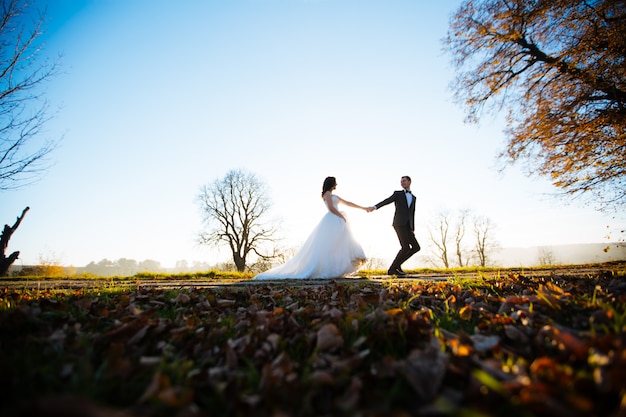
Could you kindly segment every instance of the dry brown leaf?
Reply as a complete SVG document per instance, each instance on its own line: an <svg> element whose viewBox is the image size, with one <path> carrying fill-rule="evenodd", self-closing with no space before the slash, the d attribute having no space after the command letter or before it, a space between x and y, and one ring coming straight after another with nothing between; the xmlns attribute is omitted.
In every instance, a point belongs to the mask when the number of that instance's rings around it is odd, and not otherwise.
<svg viewBox="0 0 626 417"><path fill-rule="evenodd" d="M181 387L175 386L177 387L169 387L165 388L158 392L156 397L159 401L168 406L173 407L179 408L184 406L188 404L192 401L193 397L193 390L187 389Z"/></svg>
<svg viewBox="0 0 626 417"><path fill-rule="evenodd" d="M232 369L236 369L238 365L238 357L233 347L233 343L231 339L229 339L224 348L226 361L226 365L227 367Z"/></svg>
<svg viewBox="0 0 626 417"><path fill-rule="evenodd" d="M104 334L97 337L95 342L105 344L113 341L124 340L133 336L143 327L147 324L150 318L156 313L157 309L155 308L151 308L144 311L127 323Z"/></svg>
<svg viewBox="0 0 626 417"><path fill-rule="evenodd" d="M127 343L130 345L133 345L139 343L143 338L146 334L151 325L147 325L143 327L129 339Z"/></svg>
<svg viewBox="0 0 626 417"><path fill-rule="evenodd" d="M517 343L524 344L528 343L529 339L527 335L521 330L517 326L511 325L505 325L504 330L507 337L511 340Z"/></svg>
<svg viewBox="0 0 626 417"><path fill-rule="evenodd" d="M325 370L316 370L311 373L309 377L309 381L314 384L321 385L330 385L334 384L335 380L333 376L329 371Z"/></svg>
<svg viewBox="0 0 626 417"><path fill-rule="evenodd" d="M478 352L484 352L492 350L498 346L500 342L500 337L496 335L488 335L476 334L470 336L474 346L474 349Z"/></svg>
<svg viewBox="0 0 626 417"><path fill-rule="evenodd" d="M157 396L160 391L170 386L169 378L165 375L158 369L154 374L149 384L146 388L144 392L137 402L142 403L148 400Z"/></svg>
<svg viewBox="0 0 626 417"><path fill-rule="evenodd" d="M87 297L83 297L74 301L74 304L80 308L83 312L88 312L90 309L93 303L97 302L97 298L93 299Z"/></svg>
<svg viewBox="0 0 626 417"><path fill-rule="evenodd" d="M418 395L421 401L428 402L435 398L442 384L448 363L448 358L446 354L436 347L430 347L426 350L413 349L406 360L397 362L395 366L396 371L403 375Z"/></svg>
<svg viewBox="0 0 626 417"><path fill-rule="evenodd" d="M342 347L344 341L342 336L338 328L334 324L330 323L324 325L318 330L317 335L317 349L322 352L335 350Z"/></svg>
<svg viewBox="0 0 626 417"><path fill-rule="evenodd" d="M231 307L235 305L236 303L236 301L235 300L225 299L217 299L216 304L217 302L217 306L223 308L227 307Z"/></svg>
<svg viewBox="0 0 626 417"><path fill-rule="evenodd" d="M190 300L191 299L190 296L185 293L180 292L172 301L173 303L182 304L187 304Z"/></svg>

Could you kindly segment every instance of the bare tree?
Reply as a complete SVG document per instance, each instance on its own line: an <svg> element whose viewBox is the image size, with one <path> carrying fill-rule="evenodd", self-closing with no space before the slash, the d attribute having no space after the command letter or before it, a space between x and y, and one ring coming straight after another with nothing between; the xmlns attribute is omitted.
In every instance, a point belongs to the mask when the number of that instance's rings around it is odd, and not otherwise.
<svg viewBox="0 0 626 417"><path fill-rule="evenodd" d="M16 251L7 256L6 253L8 246L9 241L12 235L21 223L25 215L29 211L29 207L26 207L23 211L21 215L17 217L16 221L13 226L5 225L2 232L0 236L0 276L8 276L8 271L12 264L18 259L20 252Z"/></svg>
<svg viewBox="0 0 626 417"><path fill-rule="evenodd" d="M365 270L379 270L385 268L387 262L383 259L378 257L368 257L365 264L364 264L362 269Z"/></svg>
<svg viewBox="0 0 626 417"><path fill-rule="evenodd" d="M255 272L263 272L270 269L276 265L283 264L297 253L298 249L297 247L291 247L287 248L275 246L271 250L271 255L260 257L251 265L249 265L249 270Z"/></svg>
<svg viewBox="0 0 626 417"><path fill-rule="evenodd" d="M467 107L469 122L478 122L484 109L497 115L502 109L506 110L508 145L499 158L506 166L523 160L528 174L547 177L566 195L600 197L595 200L600 209L619 208L626 203L626 5L625 0L562 0L540 1L516 0L464 0L452 18L444 46L451 55L457 76L452 85L456 99Z"/></svg>
<svg viewBox="0 0 626 417"><path fill-rule="evenodd" d="M262 254L261 249L263 245L273 241L277 229L273 226L263 224L264 219L270 207L265 186L254 174L240 170L231 170L221 179L217 179L213 183L202 187L197 199L203 214L205 224L212 227L210 231L200 233L199 238L200 244L227 244L232 254L233 260L238 271L243 272L246 268L248 255L253 253L262 258L271 258L271 255Z"/></svg>
<svg viewBox="0 0 626 417"><path fill-rule="evenodd" d="M477 256L480 266L488 266L491 252L498 247L498 245L493 236L494 230L494 226L492 222L489 218L482 216L476 216L474 219L473 228L475 241L474 250Z"/></svg>
<svg viewBox="0 0 626 417"><path fill-rule="evenodd" d="M457 261L459 267L463 267L468 265L469 261L469 257L465 257L466 253L463 246L463 240L465 236L466 230L466 222L469 215L470 211L466 209L460 211L456 225L455 232L455 245Z"/></svg>
<svg viewBox="0 0 626 417"><path fill-rule="evenodd" d="M538 248L538 260L540 265L553 265L557 263L557 261L553 248L543 246Z"/></svg>
<svg viewBox="0 0 626 417"><path fill-rule="evenodd" d="M42 172L48 168L44 158L57 147L58 140L43 137L42 127L49 119L47 112L48 104L42 98L43 92L41 88L45 82L57 72L57 63L39 59L42 47L37 41L42 32L43 14L33 18L34 10L30 2L23 0L0 0L0 191L15 190L36 180ZM10 267L20 255L18 250L7 256L5 252L11 237L21 222L29 208L27 207L13 227L5 226L0 239L2 252L0 254L0 276L6 275Z"/></svg>
<svg viewBox="0 0 626 417"><path fill-rule="evenodd" d="M450 267L455 259L459 267L467 266L472 258L471 251L465 246L467 224L467 220L471 213L469 209L464 209L459 211L458 218L454 221L446 210L438 213L437 222L434 226L429 227L429 236L432 243L434 259L429 261L435 265L442 265L446 268ZM450 244L452 239L454 239L454 249L450 249ZM452 232L455 236L450 236ZM454 250L454 254L449 251Z"/></svg>
<svg viewBox="0 0 626 417"><path fill-rule="evenodd" d="M448 249L448 233L450 225L449 214L446 212L440 212L437 219L437 223L433 227L429 227L429 237L434 246L434 255L438 262L442 263L445 268L449 268Z"/></svg>
<svg viewBox="0 0 626 417"><path fill-rule="evenodd" d="M43 29L44 15L36 12L30 2L23 0L0 0L0 191L13 190L29 184L39 178L42 173L50 167L45 158L57 147L58 140L45 137L42 126L49 120L48 103L43 98L43 83L57 73L59 62L41 58L42 46L38 41Z"/></svg>

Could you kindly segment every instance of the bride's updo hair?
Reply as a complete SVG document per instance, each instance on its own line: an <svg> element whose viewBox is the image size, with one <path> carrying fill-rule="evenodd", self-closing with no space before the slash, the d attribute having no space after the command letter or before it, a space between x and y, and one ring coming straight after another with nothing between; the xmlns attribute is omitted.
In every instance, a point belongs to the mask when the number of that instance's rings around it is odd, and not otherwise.
<svg viewBox="0 0 626 417"><path fill-rule="evenodd" d="M324 193L333 189L336 185L336 181L335 177L328 177L324 180L322 192L322 198L324 194Z"/></svg>

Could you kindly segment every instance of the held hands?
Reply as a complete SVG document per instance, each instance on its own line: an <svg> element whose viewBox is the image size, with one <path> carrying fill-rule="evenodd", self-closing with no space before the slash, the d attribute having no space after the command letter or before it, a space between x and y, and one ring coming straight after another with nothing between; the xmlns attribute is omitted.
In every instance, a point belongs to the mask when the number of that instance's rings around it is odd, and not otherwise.
<svg viewBox="0 0 626 417"><path fill-rule="evenodd" d="M369 213L375 210L376 210L376 208L372 206L370 207L365 208L365 210Z"/></svg>

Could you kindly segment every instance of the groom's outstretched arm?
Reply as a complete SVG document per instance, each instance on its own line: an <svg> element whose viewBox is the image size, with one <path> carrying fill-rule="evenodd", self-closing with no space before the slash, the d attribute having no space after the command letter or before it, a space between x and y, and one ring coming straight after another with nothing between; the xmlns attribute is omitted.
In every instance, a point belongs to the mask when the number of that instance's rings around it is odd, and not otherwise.
<svg viewBox="0 0 626 417"><path fill-rule="evenodd" d="M372 208L374 210L378 209L395 201L395 193L391 195L391 196L384 200L374 205Z"/></svg>

